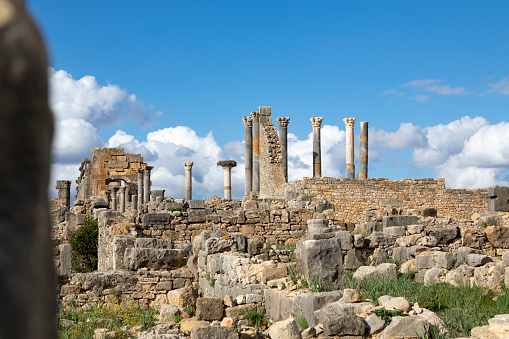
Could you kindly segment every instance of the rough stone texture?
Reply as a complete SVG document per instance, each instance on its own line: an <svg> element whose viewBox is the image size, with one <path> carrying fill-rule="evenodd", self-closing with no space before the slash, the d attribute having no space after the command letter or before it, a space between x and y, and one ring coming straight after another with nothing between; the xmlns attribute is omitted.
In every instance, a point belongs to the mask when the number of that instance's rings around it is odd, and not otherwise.
<svg viewBox="0 0 509 339"><path fill-rule="evenodd" d="M355 273L354 272L353 278L358 279L364 279L368 278L375 279L379 279L381 278L396 281L397 277L396 265L391 263L384 263L377 266L363 266L359 267Z"/></svg>
<svg viewBox="0 0 509 339"><path fill-rule="evenodd" d="M160 310L159 317L159 322L162 323L173 323L175 315L177 315L180 311L177 305L171 304L165 304L167 305L162 305Z"/></svg>
<svg viewBox="0 0 509 339"><path fill-rule="evenodd" d="M72 246L69 244L63 244L61 245L60 246L60 274L64 275L68 275L71 273L72 265Z"/></svg>
<svg viewBox="0 0 509 339"><path fill-rule="evenodd" d="M97 271L89 273L77 273L72 276L71 281L80 284L85 290L92 290L99 295L104 289L113 288L120 288L124 289L135 286L138 280L131 272L124 270L118 270L116 271L113 270L109 271Z"/></svg>
<svg viewBox="0 0 509 339"><path fill-rule="evenodd" d="M201 320L190 318L185 318L181 320L180 325L180 331L184 332L188 331L192 331L193 328L197 326L205 326L209 327L209 322Z"/></svg>
<svg viewBox="0 0 509 339"><path fill-rule="evenodd" d="M488 203L488 211L493 212L501 211L505 211L505 212L509 211L509 187L501 187L496 186L488 188L487 197L489 198Z"/></svg>
<svg viewBox="0 0 509 339"><path fill-rule="evenodd" d="M501 248L509 248L509 227L499 226L489 226L485 228L485 232L488 240L494 247Z"/></svg>
<svg viewBox="0 0 509 339"><path fill-rule="evenodd" d="M435 237L438 241L439 242L444 244L448 244L454 240L457 237L458 233L458 228L454 226L450 226L446 227L434 227L429 229L429 235Z"/></svg>
<svg viewBox="0 0 509 339"><path fill-rule="evenodd" d="M445 277L445 282L455 286L464 285L470 285L470 278L474 276L474 268L465 264L463 264L448 272Z"/></svg>
<svg viewBox="0 0 509 339"><path fill-rule="evenodd" d="M53 120L48 105L48 62L43 42L35 25L25 11L24 1L5 0L0 2L0 144L2 148L0 155L0 229L3 235L0 239L0 257L3 258L0 270L0 297L2 301L2 316L0 320L0 338L55 338L55 298L54 275L50 238L50 220L47 195L49 175L51 145L53 130Z"/></svg>
<svg viewBox="0 0 509 339"><path fill-rule="evenodd" d="M301 334L296 322L294 318L288 318L288 319L276 322L269 328L268 332L271 339L302 339Z"/></svg>
<svg viewBox="0 0 509 339"><path fill-rule="evenodd" d="M423 281L425 285L430 285L435 284L441 281L441 277L445 275L445 269L435 267L430 269L424 274L424 278Z"/></svg>
<svg viewBox="0 0 509 339"><path fill-rule="evenodd" d="M328 316L323 324L323 329L325 334L331 336L364 336L367 328L366 323L364 319L355 315L346 315L342 316Z"/></svg>
<svg viewBox="0 0 509 339"><path fill-rule="evenodd" d="M369 328L370 334L372 335L376 333L377 333L385 327L385 321L375 314L371 314L365 318L365 320Z"/></svg>
<svg viewBox="0 0 509 339"><path fill-rule="evenodd" d="M342 274L342 256L340 243L338 239L334 238L333 239L315 240L302 240L297 243L296 253L297 269L310 283L318 279L322 283L327 283L332 290L336 290L343 287Z"/></svg>
<svg viewBox="0 0 509 339"><path fill-rule="evenodd" d="M134 270L144 267L158 269L173 269L181 267L184 263L184 258L183 251L179 249L169 249L147 248L129 248L125 250L124 263L127 268Z"/></svg>
<svg viewBox="0 0 509 339"><path fill-rule="evenodd" d="M198 293L195 288L191 287L186 287L178 289L169 291L167 295L168 303L176 305L181 309L189 307L196 307L196 301L198 297Z"/></svg>
<svg viewBox="0 0 509 339"><path fill-rule="evenodd" d="M196 301L196 314L199 319L211 321L216 320L220 320L223 318L224 310L224 304L222 299L218 298L198 298Z"/></svg>
<svg viewBox="0 0 509 339"><path fill-rule="evenodd" d="M404 298L402 297L393 297L386 295L385 295L378 298L379 304L387 308L389 306L395 309L398 309L404 312L408 313L411 309L410 303Z"/></svg>
<svg viewBox="0 0 509 339"><path fill-rule="evenodd" d="M234 330L233 327L216 326L201 325L192 327L190 339L203 339L205 338L210 339L239 339L240 337L239 333Z"/></svg>
<svg viewBox="0 0 509 339"><path fill-rule="evenodd" d="M382 333L381 339L416 339L431 335L432 327L429 322L422 318L418 316L406 317L400 317L398 316L393 318L389 326L386 327Z"/></svg>
<svg viewBox="0 0 509 339"><path fill-rule="evenodd" d="M268 123L260 123L260 155L259 159L260 167L260 189L259 198L274 198L277 190L286 183L282 165L281 150L277 130L270 121L270 115Z"/></svg>
<svg viewBox="0 0 509 339"><path fill-rule="evenodd" d="M343 297L340 300L346 303L350 303L359 302L363 301L362 294L358 290L352 289L344 289L343 293Z"/></svg>

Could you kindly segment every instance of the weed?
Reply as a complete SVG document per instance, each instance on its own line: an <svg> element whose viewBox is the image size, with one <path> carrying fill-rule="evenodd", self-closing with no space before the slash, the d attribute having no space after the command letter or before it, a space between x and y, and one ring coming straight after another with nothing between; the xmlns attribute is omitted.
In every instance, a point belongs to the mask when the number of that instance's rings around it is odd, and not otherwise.
<svg viewBox="0 0 509 339"><path fill-rule="evenodd" d="M297 316L294 312L293 316L297 324L297 325L301 332L302 331L308 328L309 326L307 321L305 317L302 313L298 315Z"/></svg>
<svg viewBox="0 0 509 339"><path fill-rule="evenodd" d="M263 308L253 307L246 310L242 313L243 317L249 322L251 326L256 327L256 331L258 334L262 321L266 321L265 311Z"/></svg>
<svg viewBox="0 0 509 339"><path fill-rule="evenodd" d="M309 290L312 292L325 292L330 291L330 281L328 282L322 282L318 277L314 277L313 279L312 277L311 285L309 286Z"/></svg>
<svg viewBox="0 0 509 339"><path fill-rule="evenodd" d="M214 279L214 278L209 275L211 274L207 274L206 273L205 278L208 282L211 287L214 287L215 285L216 279Z"/></svg>
<svg viewBox="0 0 509 339"><path fill-rule="evenodd" d="M182 319L183 318L182 315L183 314L177 313L173 316L173 319L174 323L179 323Z"/></svg>
<svg viewBox="0 0 509 339"><path fill-rule="evenodd" d="M406 314L404 314L402 310L397 309L391 311L384 308L370 312L375 314L378 316L383 320L384 320L386 326L390 324L392 320L392 317L397 316L406 316Z"/></svg>
<svg viewBox="0 0 509 339"><path fill-rule="evenodd" d="M296 285L298 280L298 273L296 267L294 266L289 265L288 267L287 265L287 270L290 277L293 283Z"/></svg>
<svg viewBox="0 0 509 339"><path fill-rule="evenodd" d="M192 318L195 314L195 310L194 307L191 306L184 309L185 313L186 311Z"/></svg>

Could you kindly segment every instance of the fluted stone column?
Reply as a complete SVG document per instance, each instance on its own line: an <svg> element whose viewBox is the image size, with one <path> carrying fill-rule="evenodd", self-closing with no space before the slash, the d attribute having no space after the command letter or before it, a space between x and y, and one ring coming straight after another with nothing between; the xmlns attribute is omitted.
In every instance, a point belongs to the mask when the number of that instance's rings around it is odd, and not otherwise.
<svg viewBox="0 0 509 339"><path fill-rule="evenodd" d="M132 198L131 206L132 211L137 211L138 209L138 197L137 195L133 195Z"/></svg>
<svg viewBox="0 0 509 339"><path fill-rule="evenodd" d="M323 119L323 117L311 117L310 120L312 124L313 128L313 177L322 177L321 164L321 141L320 130Z"/></svg>
<svg viewBox="0 0 509 339"><path fill-rule="evenodd" d="M355 179L355 170L354 159L355 155L354 148L354 126L356 119L354 118L344 118L343 121L345 125L346 129L346 160L347 178Z"/></svg>
<svg viewBox="0 0 509 339"><path fill-rule="evenodd" d="M111 209L115 211L116 209L117 211L117 193L118 187L111 187L112 192L111 195Z"/></svg>
<svg viewBox="0 0 509 339"><path fill-rule="evenodd" d="M222 161L218 161L217 165L223 167L224 173L224 198L228 200L231 200L231 169L232 167L236 167L237 163L233 160L224 160Z"/></svg>
<svg viewBox="0 0 509 339"><path fill-rule="evenodd" d="M360 143L359 166L359 179L367 179L368 169L368 122L360 122Z"/></svg>
<svg viewBox="0 0 509 339"><path fill-rule="evenodd" d="M286 182L288 182L288 166L287 143L287 127L290 120L290 118L288 117L279 117L275 120L277 120L279 127L279 136L281 149L282 163L283 171Z"/></svg>
<svg viewBox="0 0 509 339"><path fill-rule="evenodd" d="M259 134L260 130L259 117L259 112L253 111L251 114L253 125L253 178L252 191L258 193L260 189L260 166L259 159L260 151Z"/></svg>
<svg viewBox="0 0 509 339"><path fill-rule="evenodd" d="M125 194L126 196L126 186L121 186L120 188L119 186L120 194L120 212L123 213L125 212L125 207L126 199Z"/></svg>
<svg viewBox="0 0 509 339"><path fill-rule="evenodd" d="M141 170L139 170L137 175L138 193L137 191L138 199L138 204L143 205L143 171Z"/></svg>
<svg viewBox="0 0 509 339"><path fill-rule="evenodd" d="M58 198L57 203L57 207L65 207L70 208L70 195L71 181L67 180L57 180L56 183L55 187L57 190L57 196Z"/></svg>
<svg viewBox="0 0 509 339"><path fill-rule="evenodd" d="M253 133L252 129L253 125L253 121L252 117L244 116L243 119L245 130L245 196L249 197L252 190L252 186L253 158Z"/></svg>
<svg viewBox="0 0 509 339"><path fill-rule="evenodd" d="M193 162L184 162L185 172L185 201L187 201L192 200L192 170Z"/></svg>
<svg viewBox="0 0 509 339"><path fill-rule="evenodd" d="M150 176L151 170L154 168L151 166L146 166L144 170L144 174L143 179L144 179L143 186L143 198L145 205L146 203L147 205L150 200L150 195L151 187L150 180Z"/></svg>

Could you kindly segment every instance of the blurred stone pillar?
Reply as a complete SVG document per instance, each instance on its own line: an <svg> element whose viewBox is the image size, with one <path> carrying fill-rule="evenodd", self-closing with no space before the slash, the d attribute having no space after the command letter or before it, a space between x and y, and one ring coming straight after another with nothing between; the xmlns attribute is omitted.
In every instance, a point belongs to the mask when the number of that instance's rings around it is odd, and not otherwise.
<svg viewBox="0 0 509 339"><path fill-rule="evenodd" d="M65 207L70 208L70 195L71 181L67 180L57 180L56 183L55 187L57 190L57 195L58 199L57 203L57 207Z"/></svg>
<svg viewBox="0 0 509 339"><path fill-rule="evenodd" d="M133 195L132 198L131 206L132 211L137 211L138 209L138 197L137 195Z"/></svg>
<svg viewBox="0 0 509 339"><path fill-rule="evenodd" d="M259 157L260 153L259 134L260 130L259 119L259 112L253 111L251 114L253 126L253 178L252 191L259 194L260 186L260 170Z"/></svg>
<svg viewBox="0 0 509 339"><path fill-rule="evenodd" d="M120 188L119 186L120 194L120 212L123 213L125 212L125 207L126 199L125 194L126 196L126 186L121 186Z"/></svg>
<svg viewBox="0 0 509 339"><path fill-rule="evenodd" d="M143 205L143 171L141 170L139 170L137 175L138 193L137 191L138 199L138 203L139 205Z"/></svg>
<svg viewBox="0 0 509 339"><path fill-rule="evenodd" d="M115 211L116 209L117 211L117 193L118 187L111 187L112 192L111 195L111 209Z"/></svg>
<svg viewBox="0 0 509 339"><path fill-rule="evenodd" d="M184 162L185 172L185 196L184 200L187 201L192 200L192 170L193 162Z"/></svg>
<svg viewBox="0 0 509 339"><path fill-rule="evenodd" d="M253 121L252 117L244 116L243 119L245 130L245 197L249 197L252 190L252 186L253 158L253 133L252 129L253 125Z"/></svg>
<svg viewBox="0 0 509 339"><path fill-rule="evenodd" d="M356 119L354 118L344 118L343 121L345 125L346 129L346 160L347 178L355 179L355 170L354 159L355 155L354 146L354 126Z"/></svg>
<svg viewBox="0 0 509 339"><path fill-rule="evenodd" d="M277 120L279 127L279 135L281 150L282 163L283 171L286 182L288 182L288 166L287 143L287 128L290 118L288 117L279 117L275 120Z"/></svg>
<svg viewBox="0 0 509 339"><path fill-rule="evenodd" d="M360 122L360 143L359 166L359 179L367 179L368 171L368 122Z"/></svg>
<svg viewBox="0 0 509 339"><path fill-rule="evenodd" d="M231 200L231 169L232 167L236 167L237 163L233 160L225 160L217 162L217 165L223 167L224 173L224 198L228 200Z"/></svg>
<svg viewBox="0 0 509 339"><path fill-rule="evenodd" d="M150 201L150 197L151 185L150 178L151 170L154 168L151 166L146 166L144 170L143 183L143 200L146 205Z"/></svg>
<svg viewBox="0 0 509 339"><path fill-rule="evenodd" d="M126 190L125 202L127 203L131 202L131 198L130 189L131 188L129 183L125 182Z"/></svg>
<svg viewBox="0 0 509 339"><path fill-rule="evenodd" d="M322 177L321 164L321 141L320 130L323 119L323 117L311 117L310 120L312 124L313 130L313 177Z"/></svg>

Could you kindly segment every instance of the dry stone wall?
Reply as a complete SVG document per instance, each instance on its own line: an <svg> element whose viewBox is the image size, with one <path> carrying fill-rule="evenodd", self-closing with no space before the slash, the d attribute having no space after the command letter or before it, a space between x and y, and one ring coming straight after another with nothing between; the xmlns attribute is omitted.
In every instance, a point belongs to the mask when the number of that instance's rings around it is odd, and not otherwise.
<svg viewBox="0 0 509 339"><path fill-rule="evenodd" d="M480 213L487 210L487 189L446 189L444 179L416 179L390 180L383 178L376 178L361 180L341 178L320 177L318 178L306 178L283 185L275 195L280 198L311 197L315 199L321 199L334 205L337 212L347 221L357 223L366 221L366 214L374 213L380 215L385 209L393 207L405 213L414 209L418 210L428 207L435 207L441 217L447 216L458 218L467 218L473 213Z"/></svg>

